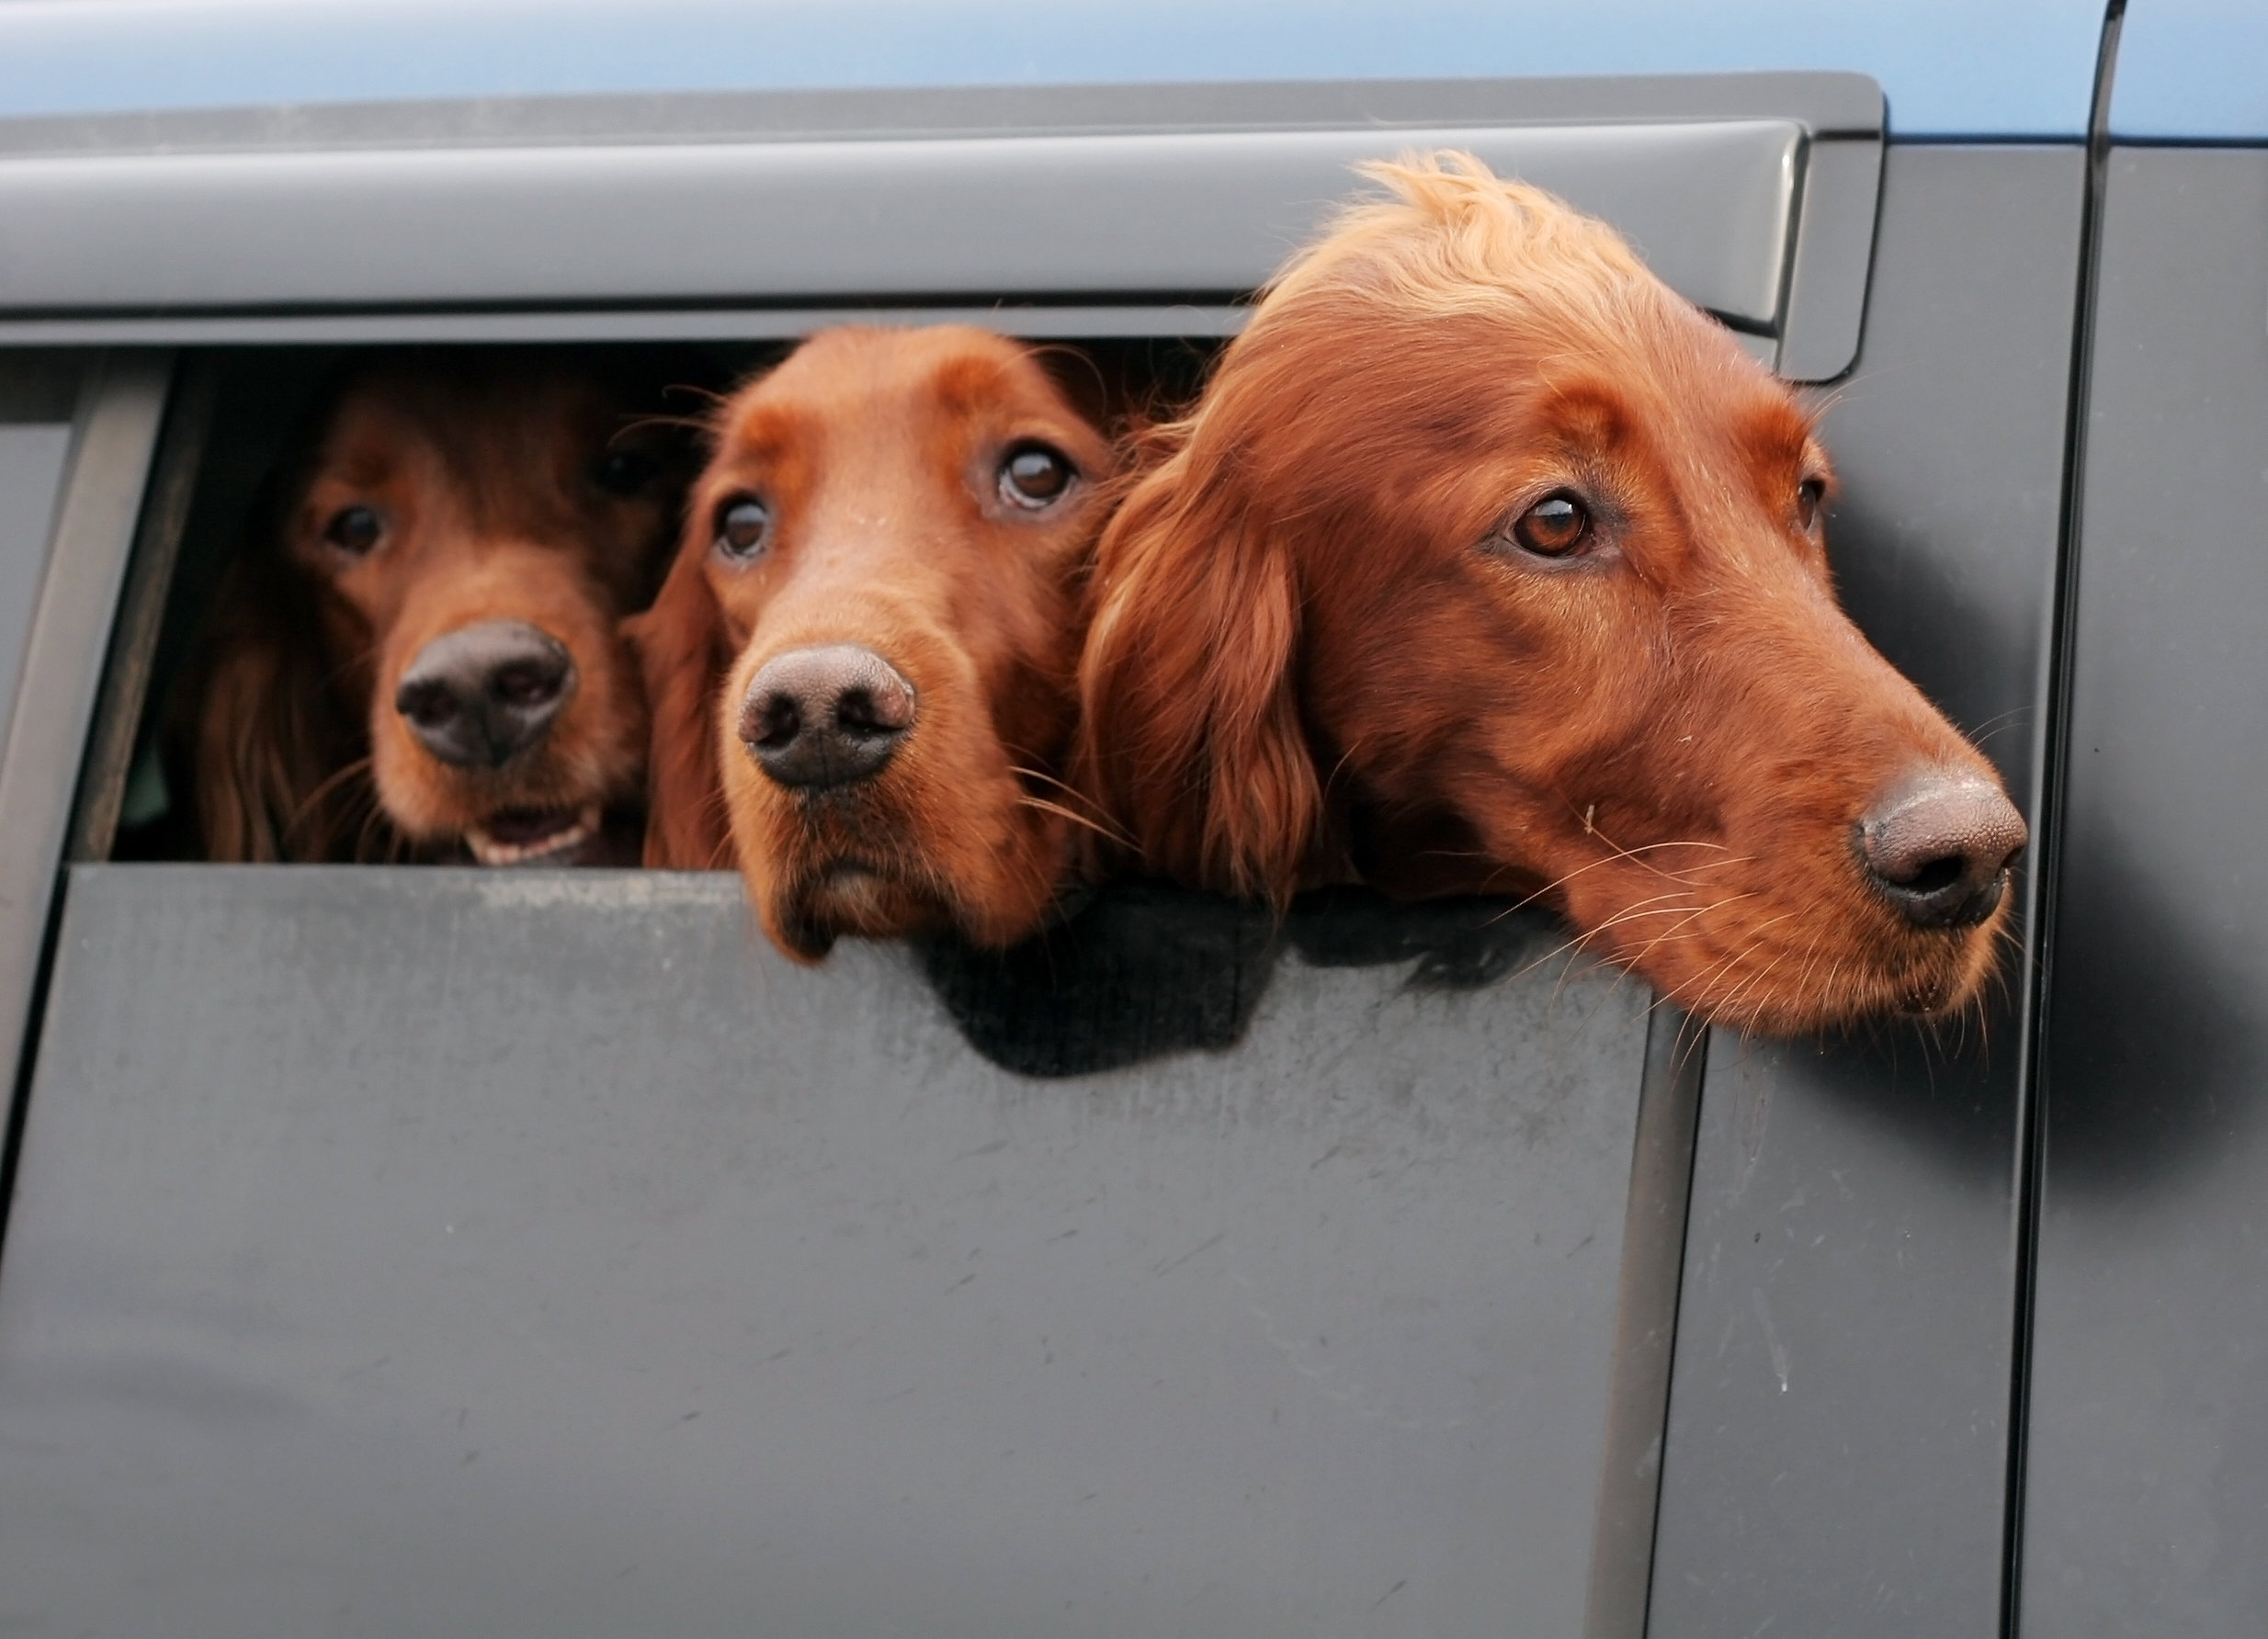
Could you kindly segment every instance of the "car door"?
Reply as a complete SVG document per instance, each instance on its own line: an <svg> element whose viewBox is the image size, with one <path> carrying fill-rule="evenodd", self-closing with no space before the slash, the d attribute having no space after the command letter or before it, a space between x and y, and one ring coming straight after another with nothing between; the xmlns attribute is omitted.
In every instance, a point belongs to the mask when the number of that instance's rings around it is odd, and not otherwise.
<svg viewBox="0 0 2268 1639"><path fill-rule="evenodd" d="M835 1632L1987 1633L2000 1623L2018 1314L2025 979L1976 1034L1836 1044L1702 1040L1634 983L1576 964L1548 924L1471 927L1341 901L1303 907L1280 934L1212 903L1130 901L1117 936L1141 989L1069 1030L1022 980L864 946L808 973L763 949L727 876L119 863L106 857L198 588L275 435L276 383L343 349L422 340L767 347L841 318L967 318L1036 339L1207 345L1371 154L1464 145L1615 220L1665 276L1794 380L1834 382L1824 427L1844 486L1830 535L1846 599L1877 643L1967 728L2039 813L2085 185L2085 85L2014 99L2030 130L1969 109L1902 132L1864 74L1797 73L1580 80L1432 79L427 103L28 119L0 162L0 210L18 228L0 287L0 475L19 577L40 576L0 772L11 989L24 1046L0 1302L0 1560L11 1605L41 1622L117 1632ZM372 220L424 254L360 254Z"/></svg>

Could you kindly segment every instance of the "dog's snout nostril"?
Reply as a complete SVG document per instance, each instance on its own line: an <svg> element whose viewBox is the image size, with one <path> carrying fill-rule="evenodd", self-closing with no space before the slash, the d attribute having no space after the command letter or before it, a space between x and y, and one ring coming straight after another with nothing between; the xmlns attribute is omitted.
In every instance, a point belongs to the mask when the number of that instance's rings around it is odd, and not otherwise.
<svg viewBox="0 0 2268 1639"><path fill-rule="evenodd" d="M498 766L543 738L574 690L578 674L566 647L554 638L524 621L489 621L448 633L425 645L411 661L397 685L394 705L414 736L440 762L462 767Z"/></svg>
<svg viewBox="0 0 2268 1639"><path fill-rule="evenodd" d="M1854 840L1860 863L1874 887L1914 927L1965 929L1986 921L2003 899L2009 869L2028 838L2025 823L1996 784L1973 774L1933 771L1902 783L1858 820Z"/></svg>
<svg viewBox="0 0 2268 1639"><path fill-rule="evenodd" d="M856 784L879 774L913 729L916 696L912 684L879 655L863 647L845 644L792 650L769 659L752 678L742 708L738 732L754 760L768 776L784 786L820 790Z"/></svg>
<svg viewBox="0 0 2268 1639"><path fill-rule="evenodd" d="M497 673L491 684L492 692L499 698L511 705L521 706L539 706L559 697L564 674L555 667L521 663L508 666Z"/></svg>
<svg viewBox="0 0 2268 1639"><path fill-rule="evenodd" d="M870 688L856 685L843 694L836 706L835 721L841 730L855 737L893 736L902 731L906 725L906 718L896 707L898 701L878 702Z"/></svg>
<svg viewBox="0 0 2268 1639"><path fill-rule="evenodd" d="M795 699L785 695L771 694L744 712L743 737L753 746L783 749L796 739L801 729L801 714Z"/></svg>
<svg viewBox="0 0 2268 1639"><path fill-rule="evenodd" d="M1967 869L1967 863L1961 855L1954 854L1926 860L1899 885L1909 892L1923 894L1936 893L1957 883Z"/></svg>
<svg viewBox="0 0 2268 1639"><path fill-rule="evenodd" d="M405 682L397 694L397 708L418 729L434 729L444 725L456 716L459 708L457 697L449 686L437 680L422 680L414 684Z"/></svg>

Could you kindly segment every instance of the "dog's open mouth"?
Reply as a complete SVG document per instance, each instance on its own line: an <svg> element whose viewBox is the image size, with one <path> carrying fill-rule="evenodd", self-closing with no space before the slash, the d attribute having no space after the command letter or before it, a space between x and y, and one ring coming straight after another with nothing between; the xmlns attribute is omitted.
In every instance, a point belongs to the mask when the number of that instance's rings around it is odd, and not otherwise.
<svg viewBox="0 0 2268 1639"><path fill-rule="evenodd" d="M467 829L463 840L475 859L484 866L502 866L563 861L598 835L603 822L603 806L593 802L577 808L507 808L490 816L482 824Z"/></svg>

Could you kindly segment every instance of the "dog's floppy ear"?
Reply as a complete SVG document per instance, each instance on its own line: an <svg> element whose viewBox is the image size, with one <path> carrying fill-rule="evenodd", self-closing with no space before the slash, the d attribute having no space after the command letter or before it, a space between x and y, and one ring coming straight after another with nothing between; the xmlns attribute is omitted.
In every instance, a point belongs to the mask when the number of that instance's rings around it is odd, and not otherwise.
<svg viewBox="0 0 2268 1639"><path fill-rule="evenodd" d="M652 608L624 623L624 630L638 655L652 718L643 864L652 868L713 869L726 864L728 842L717 756L719 689L731 658L723 652L720 612L703 570L706 541L680 551Z"/></svg>
<svg viewBox="0 0 2268 1639"><path fill-rule="evenodd" d="M1090 627L1079 671L1083 716L1074 763L1079 780L1132 837L1141 868L1185 884L1284 906L1303 883L1321 824L1321 792L1298 712L1294 671L1299 639L1299 592L1287 544L1253 517L1229 462L1199 462L1186 443L1137 485L1102 537L1090 593Z"/></svg>
<svg viewBox="0 0 2268 1639"><path fill-rule="evenodd" d="M357 812L368 812L367 772L356 761L353 730L342 724L318 647L316 613L289 569L248 553L225 576L216 602L220 623L208 636L193 730L197 810L206 857L216 862L317 862L335 858L358 837L353 830Z"/></svg>

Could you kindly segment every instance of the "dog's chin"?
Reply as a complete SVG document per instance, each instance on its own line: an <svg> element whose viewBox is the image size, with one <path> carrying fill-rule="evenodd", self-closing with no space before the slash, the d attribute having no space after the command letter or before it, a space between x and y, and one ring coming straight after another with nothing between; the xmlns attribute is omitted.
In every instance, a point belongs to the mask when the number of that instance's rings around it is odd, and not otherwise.
<svg viewBox="0 0 2268 1639"><path fill-rule="evenodd" d="M845 857L799 868L772 900L771 925L782 945L793 955L809 963L822 960L841 937L891 938L935 932L952 922L951 913L929 890L871 861Z"/></svg>
<svg viewBox="0 0 2268 1639"><path fill-rule="evenodd" d="M576 806L504 808L461 832L465 849L478 864L488 867L570 866L607 863L608 840L604 804L590 802Z"/></svg>
<svg viewBox="0 0 2268 1639"><path fill-rule="evenodd" d="M1885 1011L1916 1021L1940 1021L1958 1016L1975 1005L1991 981L2004 936L2005 915L1992 918L1980 926L1950 936L1951 948L1943 957L1909 975L1901 975Z"/></svg>
<svg viewBox="0 0 2268 1639"><path fill-rule="evenodd" d="M1774 1038L1840 1032L1890 1019L1929 1023L1957 1017L1974 1006L1993 977L2001 937L2001 918L1976 928L1911 934L1886 943L1888 948L1862 953L1848 953L1828 963L1838 978L1832 989L1806 985L1776 986L1747 975L1717 972L1703 993L1677 993L1678 975L1652 979L1701 1020Z"/></svg>

